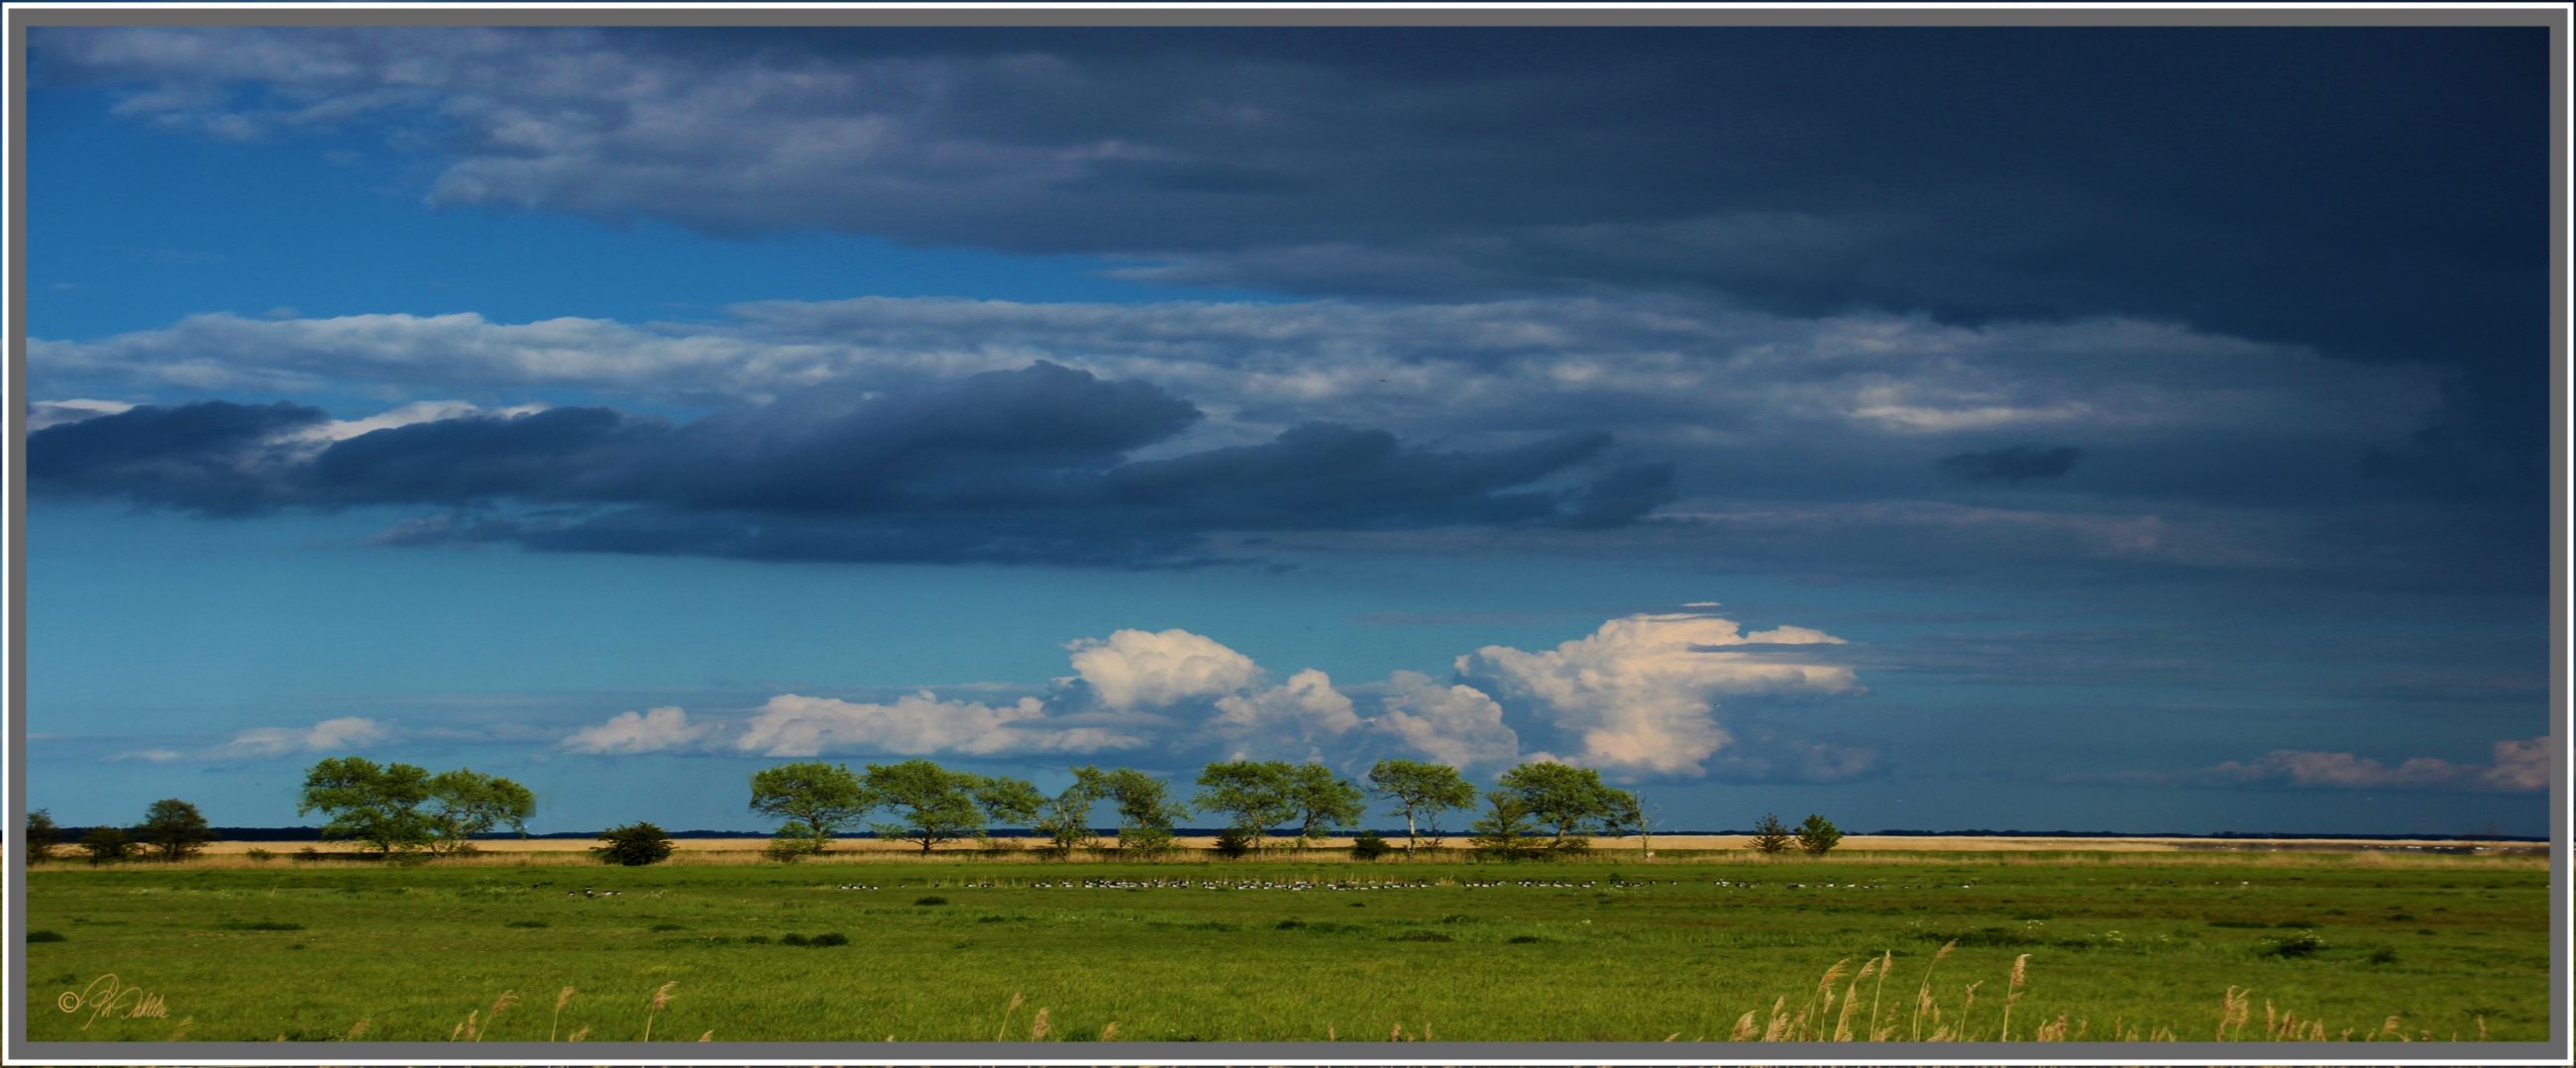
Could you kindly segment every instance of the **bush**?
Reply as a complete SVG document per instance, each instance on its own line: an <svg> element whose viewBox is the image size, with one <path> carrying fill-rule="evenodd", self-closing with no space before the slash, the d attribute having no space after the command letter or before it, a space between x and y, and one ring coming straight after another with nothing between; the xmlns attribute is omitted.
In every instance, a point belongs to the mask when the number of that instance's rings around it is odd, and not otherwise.
<svg viewBox="0 0 2576 1068"><path fill-rule="evenodd" d="M1217 835L1213 848L1218 855L1231 859L1240 858L1250 853L1252 849L1252 838L1247 832L1237 829L1229 829Z"/></svg>
<svg viewBox="0 0 2576 1068"><path fill-rule="evenodd" d="M1362 860L1374 860L1394 850L1393 846L1375 832L1363 831L1354 838L1352 848L1354 858Z"/></svg>
<svg viewBox="0 0 2576 1068"><path fill-rule="evenodd" d="M950 903L944 896L931 895L917 898L914 903L917 906L943 906Z"/></svg>
<svg viewBox="0 0 2576 1068"><path fill-rule="evenodd" d="M245 856L255 862L264 862L274 859L278 854L263 848L253 847L246 851Z"/></svg>
<svg viewBox="0 0 2576 1068"><path fill-rule="evenodd" d="M1127 829L1120 834L1118 849L1120 856L1148 859L1164 856L1178 849L1178 839L1169 829L1154 827L1137 827Z"/></svg>
<svg viewBox="0 0 2576 1068"><path fill-rule="evenodd" d="M2256 950L2257 955L2294 959L2308 957L2328 948L2328 943L2311 931L2302 931L2296 934L2278 940L2264 939L2265 944Z"/></svg>
<svg viewBox="0 0 2576 1068"><path fill-rule="evenodd" d="M67 937L57 932L49 930L30 930L25 938L26 942L31 943L68 941Z"/></svg>
<svg viewBox="0 0 2576 1068"><path fill-rule="evenodd" d="M599 837L605 844L590 850L605 863L632 866L647 865L669 859L674 847L663 831L649 822L638 822L602 832Z"/></svg>
<svg viewBox="0 0 2576 1068"><path fill-rule="evenodd" d="M1756 823L1748 844L1754 849L1765 854L1777 854L1784 851L1792 840L1792 831L1776 817L1776 813L1768 813Z"/></svg>
<svg viewBox="0 0 2576 1068"><path fill-rule="evenodd" d="M79 846L90 855L90 862L94 865L125 860L134 852L134 845L126 830L113 827L98 827L90 830L80 839Z"/></svg>
<svg viewBox="0 0 2576 1068"><path fill-rule="evenodd" d="M793 933L782 936L779 940L781 944L810 947L827 947L847 945L850 941L845 935L835 932L809 936Z"/></svg>
<svg viewBox="0 0 2576 1068"><path fill-rule="evenodd" d="M1799 827L1795 837L1800 849L1812 855L1821 857L1838 845L1843 836L1833 824L1819 815L1811 814Z"/></svg>
<svg viewBox="0 0 2576 1068"><path fill-rule="evenodd" d="M816 842L812 838L783 836L772 839L763 852L770 860L782 863L792 863L819 852Z"/></svg>

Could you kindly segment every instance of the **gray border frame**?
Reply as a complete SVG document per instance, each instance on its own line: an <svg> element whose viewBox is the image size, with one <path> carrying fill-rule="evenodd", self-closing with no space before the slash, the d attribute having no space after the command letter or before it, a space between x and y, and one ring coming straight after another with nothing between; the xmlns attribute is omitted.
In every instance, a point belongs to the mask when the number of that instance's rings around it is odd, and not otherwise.
<svg viewBox="0 0 2576 1068"><path fill-rule="evenodd" d="M1998 1045L1804 1043L1689 1047L1745 1054L1678 1058L1666 1043L1431 1043L1403 1046L1368 1044L1378 1055L1331 1056L1347 1046L1312 1043L1084 1043L1081 1057L1032 1058L1025 1043L710 1043L687 1058L670 1057L671 1044L599 1043L582 1046L586 1063L1101 1064L1533 1064L1970 1063L2061 1064L2098 1059L2133 1064L2285 1063L2283 1053L2327 1055L2301 1063L2564 1064L2571 1058L2570 815L2571 572L2571 418L2570 230L2570 8L2556 4L2429 5L2392 9L2325 6L2116 8L2057 3L1902 8L1568 7L1538 9L1439 5L1348 8L1199 7L1145 2L1117 8L980 7L933 9L752 4L659 10L538 3L504 8L142 5L110 8L65 2L7 6L6 289L0 320L8 344L0 404L6 517L0 524L0 655L5 655L5 816L11 829L25 820L24 521L25 384L25 30L43 26L916 26L1529 26L2100 26L2530 26L2551 32L2552 145L2551 735L2558 747L2551 807L2551 1000L2557 1008L2546 1043L2446 1043L2413 1057L2383 1044L2051 1043L2048 1057L2008 1057ZM438 1057L452 1045L413 1042L368 1044L364 1058L322 1056L323 1044L292 1043L288 1057L261 1056L280 1044L192 1042L114 1045L26 1041L24 1016L10 1012L0 1050L12 1063L125 1064L146 1060L215 1064L540 1064L569 1046L494 1042L470 1060ZM14 847L5 864L7 989L25 990L25 867ZM1167 1056L1204 1048L1211 1057Z"/></svg>

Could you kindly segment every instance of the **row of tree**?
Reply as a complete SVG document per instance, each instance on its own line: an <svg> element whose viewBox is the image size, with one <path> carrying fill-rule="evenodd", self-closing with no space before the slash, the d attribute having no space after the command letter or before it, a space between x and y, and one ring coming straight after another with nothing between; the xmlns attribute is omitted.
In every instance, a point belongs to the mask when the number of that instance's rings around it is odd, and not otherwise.
<svg viewBox="0 0 2576 1068"><path fill-rule="evenodd" d="M1361 821L1372 799L1386 803L1405 817L1407 854L1446 843L1440 817L1485 802L1487 810L1468 830L1480 855L1510 858L1581 852L1591 836L1647 830L1649 818L1634 794L1605 785L1597 770L1554 763L1523 763L1501 773L1495 790L1480 792L1452 766L1408 760L1380 761L1356 784L1315 763L1232 761L1204 765L1188 801L1175 800L1166 781L1132 768L1074 767L1075 782L1050 798L1025 780L972 774L916 759L851 771L847 765L810 761L777 765L752 775L750 809L782 820L770 850L785 859L827 850L836 833L864 824L881 838L915 842L926 854L945 843L987 836L992 825L1033 828L1058 853L1106 846L1092 820L1099 805L1110 804L1118 817L1111 833L1124 856L1159 856L1175 848L1174 825L1194 813L1223 815L1230 823L1217 848L1228 855L1263 852L1291 824L1298 848ZM307 771L297 813L324 812L323 838L366 841L388 855L422 848L439 855L467 850L472 837L505 825L522 833L535 809L534 794L517 782L464 769L438 773L404 763L381 765L355 756L323 760ZM153 804L135 828L93 827L79 843L95 863L126 859L140 846L167 860L185 859L213 837L205 819L190 803L170 798ZM1749 843L1766 854L1797 848L1822 856L1843 836L1817 814L1794 830L1766 814ZM667 857L671 847L660 828L640 823L603 833L602 857L613 863L650 863ZM47 811L30 813L26 843L30 863L48 859L62 837ZM1355 845L1368 856L1393 848L1371 834Z"/></svg>
<svg viewBox="0 0 2576 1068"><path fill-rule="evenodd" d="M164 799L150 804L142 821L130 827L92 826L75 843L95 865L126 860L141 854L169 861L183 860L199 851L215 837L208 822L194 805L180 799ZM53 859L56 849L64 844L65 834L45 808L29 812L23 839L26 860L31 865Z"/></svg>
<svg viewBox="0 0 2576 1068"><path fill-rule="evenodd" d="M1291 824L1299 846L1360 822L1371 799L1386 802L1405 817L1407 852L1446 841L1437 824L1444 813L1474 808L1481 794L1451 766L1407 760L1380 761L1356 784L1315 763L1232 761L1207 764L1197 778L1198 792L1185 802L1171 798L1167 782L1132 768L1073 767L1075 782L1051 798L1023 780L977 775L918 759L851 770L847 765L812 761L777 765L752 776L750 810L783 820L772 850L786 854L822 852L835 834L864 824L882 838L910 841L927 853L944 843L984 836L993 825L1029 827L1059 851L1102 846L1091 816L1098 805L1109 802L1117 811L1116 846L1128 855L1155 855L1172 849L1174 824L1194 813L1220 815L1230 822L1220 850L1259 852ZM1596 770L1551 763L1527 763L1503 772L1497 790L1482 794L1491 811L1471 829L1479 851L1509 855L1585 849L1592 833L1616 834L1643 827L1645 818L1634 795L1605 785Z"/></svg>

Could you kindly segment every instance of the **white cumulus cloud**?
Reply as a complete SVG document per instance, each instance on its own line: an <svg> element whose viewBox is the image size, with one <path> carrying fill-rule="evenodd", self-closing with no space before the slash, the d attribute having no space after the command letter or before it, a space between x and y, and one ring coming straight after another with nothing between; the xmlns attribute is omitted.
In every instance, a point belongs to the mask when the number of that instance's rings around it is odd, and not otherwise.
<svg viewBox="0 0 2576 1068"><path fill-rule="evenodd" d="M1122 628L1107 639L1084 639L1069 643L1072 667L1105 707L1120 709L1169 705L1196 698L1218 698L1236 694L1257 681L1261 670L1251 658L1207 637L1176 628L1156 633Z"/></svg>
<svg viewBox="0 0 2576 1068"><path fill-rule="evenodd" d="M1504 722L1502 707L1486 694L1467 685L1444 685L1419 672L1396 671L1384 687L1384 709L1372 726L1432 760L1463 769L1507 765L1520 757L1518 734Z"/></svg>
<svg viewBox="0 0 2576 1068"><path fill-rule="evenodd" d="M653 708L642 715L632 711L623 712L603 723L577 731L562 742L563 747L576 752L607 755L655 752L680 748L699 741L715 730L715 724L691 724L684 710L675 706Z"/></svg>
<svg viewBox="0 0 2576 1068"><path fill-rule="evenodd" d="M1566 761L1618 771L1664 775L1704 775L1707 760L1734 741L1717 716L1717 697L1730 694L1856 694L1861 688L1849 667L1807 662L1774 652L1729 649L1745 645L1840 644L1841 639L1798 626L1745 634L1734 621L1702 615L1634 615L1607 622L1592 635L1537 653L1499 646L1487 646L1456 660L1459 675L1500 696L1522 698L1581 748L1562 756Z"/></svg>
<svg viewBox="0 0 2576 1068"><path fill-rule="evenodd" d="M1044 704L1034 697L996 708L979 702L941 700L927 690L886 704L784 694L771 698L746 724L734 747L771 756L817 756L828 749L876 752L913 756L946 753L969 755L1048 752L1086 752L1137 747L1144 739L1103 727L1050 725Z"/></svg>
<svg viewBox="0 0 2576 1068"><path fill-rule="evenodd" d="M396 740L392 722L359 717L341 717L318 722L308 727L261 727L241 731L222 744L195 750L151 749L119 753L109 759L138 759L150 761L266 759L316 753L329 753Z"/></svg>

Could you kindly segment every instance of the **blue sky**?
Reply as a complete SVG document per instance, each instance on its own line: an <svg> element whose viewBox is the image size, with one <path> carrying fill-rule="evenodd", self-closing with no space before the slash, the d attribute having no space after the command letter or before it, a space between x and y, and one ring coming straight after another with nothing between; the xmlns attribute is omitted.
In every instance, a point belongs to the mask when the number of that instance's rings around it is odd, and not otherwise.
<svg viewBox="0 0 2576 1068"><path fill-rule="evenodd" d="M126 820L175 793L226 825L289 824L303 767L343 753L508 774L540 790L539 831L627 822L748 830L746 776L781 759L934 759L1056 786L1081 762L1189 776L1206 759L1443 759L1484 780L1518 759L1594 765L1691 828L1822 811L1846 827L2541 834L2548 780L2544 41L2537 31L578 31L141 29L32 31L27 183L29 803L70 824Z"/></svg>

